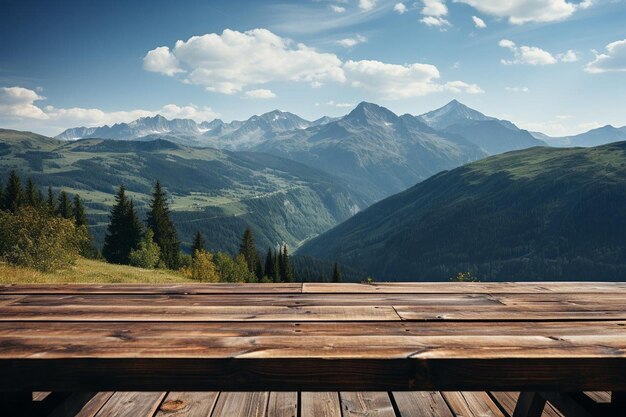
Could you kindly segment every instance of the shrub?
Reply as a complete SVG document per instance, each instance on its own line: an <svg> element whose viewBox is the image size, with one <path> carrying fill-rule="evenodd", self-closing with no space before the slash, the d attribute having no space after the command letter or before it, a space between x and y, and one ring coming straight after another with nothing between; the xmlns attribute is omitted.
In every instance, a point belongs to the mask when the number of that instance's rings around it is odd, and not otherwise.
<svg viewBox="0 0 626 417"><path fill-rule="evenodd" d="M196 250L192 262L192 278L198 280L205 282L214 282L212 283L220 282L220 278L215 264L213 261L213 255L209 252L202 250Z"/></svg>
<svg viewBox="0 0 626 417"><path fill-rule="evenodd" d="M156 267L159 263L160 257L160 248L154 241L154 234L151 229L148 229L143 239L141 240L137 249L131 251L129 255L129 261L130 265L143 268L152 269Z"/></svg>
<svg viewBox="0 0 626 417"><path fill-rule="evenodd" d="M252 282L256 282L256 278L253 273L249 271L245 257L240 254L234 259L227 254L219 252L215 258L215 263L217 270L222 282L231 282L235 283Z"/></svg>
<svg viewBox="0 0 626 417"><path fill-rule="evenodd" d="M44 210L26 206L20 208L14 213L0 211L0 257L10 264L31 267L44 272L48 272L64 268L73 265L85 244L89 239L85 228L77 228L72 219L65 219L51 215Z"/></svg>

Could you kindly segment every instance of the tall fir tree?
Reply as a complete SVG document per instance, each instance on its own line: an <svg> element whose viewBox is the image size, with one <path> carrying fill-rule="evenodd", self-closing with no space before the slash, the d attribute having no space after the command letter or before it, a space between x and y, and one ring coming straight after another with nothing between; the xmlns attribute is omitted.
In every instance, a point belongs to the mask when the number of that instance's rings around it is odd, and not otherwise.
<svg viewBox="0 0 626 417"><path fill-rule="evenodd" d="M102 253L106 260L111 263L122 264L127 264L129 260L129 256L130 252L138 247L142 237L142 228L132 202L127 199L125 192L125 187L121 185L115 198L117 203L112 207L110 215L110 220L105 237Z"/></svg>
<svg viewBox="0 0 626 417"><path fill-rule="evenodd" d="M154 187L147 217L147 225L154 233L154 240L160 247L161 258L168 269L178 269L180 265L180 244L175 227L170 217L170 212L166 198L166 195L159 181L157 180Z"/></svg>
<svg viewBox="0 0 626 417"><path fill-rule="evenodd" d="M4 206L5 202L4 195L4 190L3 181L4 180L0 179L0 210L4 210L6 209Z"/></svg>
<svg viewBox="0 0 626 417"><path fill-rule="evenodd" d="M290 259L286 243L282 248L280 260L281 270L281 282L293 282L293 272Z"/></svg>
<svg viewBox="0 0 626 417"><path fill-rule="evenodd" d="M73 213L72 204L69 197L67 192L62 191L59 196L58 202L57 213L60 217L67 219L73 218Z"/></svg>
<svg viewBox="0 0 626 417"><path fill-rule="evenodd" d="M75 194L73 202L72 213L76 226L80 227L88 224L83 202L79 195L80 194Z"/></svg>
<svg viewBox="0 0 626 417"><path fill-rule="evenodd" d="M282 257L282 252L279 247L274 253L274 270L273 281L277 283L281 282L281 278L282 274L281 275Z"/></svg>
<svg viewBox="0 0 626 417"><path fill-rule="evenodd" d="M7 210L14 212L21 206L24 200L23 192L21 182L19 177L14 169L10 174L7 186L3 194L4 200L3 207Z"/></svg>
<svg viewBox="0 0 626 417"><path fill-rule="evenodd" d="M194 238L192 246L192 257L195 257L196 253L200 251L204 251L205 249L206 244L204 238L200 232L201 231L197 231L194 237Z"/></svg>
<svg viewBox="0 0 626 417"><path fill-rule="evenodd" d="M267 278L271 280L273 280L274 274L274 260L273 253L271 247L269 247L266 256L265 260L264 273Z"/></svg>
<svg viewBox="0 0 626 417"><path fill-rule="evenodd" d="M264 271L263 266L261 260L261 255L257 252L256 262L255 267L255 275L258 282L262 282L260 281L262 280L264 275Z"/></svg>
<svg viewBox="0 0 626 417"><path fill-rule="evenodd" d="M257 251L254 244L254 239L252 231L250 228L246 228L240 246L239 250L239 254L243 255L246 261L248 269L251 273L255 273L258 255Z"/></svg>
<svg viewBox="0 0 626 417"><path fill-rule="evenodd" d="M56 209L55 196L51 186L48 187L46 206L49 212L52 213L56 213Z"/></svg>
<svg viewBox="0 0 626 417"><path fill-rule="evenodd" d="M341 274L338 263L336 261L334 264L332 278L332 282L335 283L340 283L341 281Z"/></svg>
<svg viewBox="0 0 626 417"><path fill-rule="evenodd" d="M28 177L25 193L25 203L32 207L39 207L39 202L38 197L39 197L37 189L34 182L31 177Z"/></svg>

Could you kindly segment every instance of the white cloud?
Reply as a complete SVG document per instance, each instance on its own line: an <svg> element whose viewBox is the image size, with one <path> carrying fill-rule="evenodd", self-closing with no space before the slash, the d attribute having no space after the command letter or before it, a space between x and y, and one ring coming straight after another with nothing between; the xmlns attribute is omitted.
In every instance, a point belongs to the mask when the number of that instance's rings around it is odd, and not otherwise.
<svg viewBox="0 0 626 417"><path fill-rule="evenodd" d="M333 100L326 102L326 105L335 107L340 108L350 108L354 107L354 104L352 103L336 102Z"/></svg>
<svg viewBox="0 0 626 417"><path fill-rule="evenodd" d="M364 11L369 11L373 9L376 6L377 0L359 0L359 8Z"/></svg>
<svg viewBox="0 0 626 417"><path fill-rule="evenodd" d="M578 4L563 0L457 0L453 0L456 2L465 3L475 8L483 13L502 18L507 18L511 24L521 24L533 22L550 22L562 20L568 18L576 11L580 9L586 9L592 5L592 0L585 0Z"/></svg>
<svg viewBox="0 0 626 417"><path fill-rule="evenodd" d="M346 48L350 48L358 44L363 43L367 41L366 37L359 35L354 36L356 37L350 38L346 38L336 41L337 44Z"/></svg>
<svg viewBox="0 0 626 417"><path fill-rule="evenodd" d="M450 22L444 18L432 16L426 16L419 20L421 22L428 26L442 27L446 26L450 26Z"/></svg>
<svg viewBox="0 0 626 417"><path fill-rule="evenodd" d="M396 3L394 6L393 10L400 14L402 14L406 12L407 11L407 7L402 3Z"/></svg>
<svg viewBox="0 0 626 417"><path fill-rule="evenodd" d="M268 89L257 89L253 90L250 90L245 92L245 96L250 97L248 98L263 99L270 99L275 98L277 97L275 93Z"/></svg>
<svg viewBox="0 0 626 417"><path fill-rule="evenodd" d="M606 53L596 53L595 59L585 66L585 71L589 73L595 74L609 72L626 72L626 39L613 42L606 46Z"/></svg>
<svg viewBox="0 0 626 417"><path fill-rule="evenodd" d="M476 16L472 16L472 19L474 24L476 28L486 28L487 26L485 22L480 18Z"/></svg>
<svg viewBox="0 0 626 417"><path fill-rule="evenodd" d="M34 104L37 101L46 99L32 90L16 86L12 87L0 87L0 114L6 117L10 117L34 119L48 119L48 115L44 113L41 109Z"/></svg>
<svg viewBox="0 0 626 417"><path fill-rule="evenodd" d="M417 63L406 65L390 64L371 60L353 61L345 62L344 69L353 87L359 88L379 94L384 99L400 99L426 95L432 93L444 91L462 92L472 94L482 92L479 86L459 81L454 81L443 84L436 82L440 77L439 71L434 65Z"/></svg>
<svg viewBox="0 0 626 417"><path fill-rule="evenodd" d="M274 81L302 81L306 82L345 81L340 59L334 54L317 52L314 48L278 36L266 29L256 29L245 32L225 29L221 35L214 33L191 37L186 41L179 40L171 51L167 50L170 64L175 57L176 69L165 65L163 73L179 70L187 70L186 82L203 86L209 91L227 94L236 94L251 85L260 85ZM146 58L150 56L157 49L147 53ZM155 66L152 70L157 71L159 67ZM163 51L156 54L164 55Z"/></svg>
<svg viewBox="0 0 626 417"><path fill-rule="evenodd" d="M448 9L443 0L423 0L424 6L421 13L426 16L444 16L448 14Z"/></svg>
<svg viewBox="0 0 626 417"><path fill-rule="evenodd" d="M344 13L346 10L346 8L341 6L335 5L329 5L330 9L336 13Z"/></svg>
<svg viewBox="0 0 626 417"><path fill-rule="evenodd" d="M567 63L576 62L578 61L578 57L575 51L571 50L566 51L568 52L557 54L557 59L558 59L562 62Z"/></svg>
<svg viewBox="0 0 626 417"><path fill-rule="evenodd" d="M515 43L506 39L504 39L499 42L499 46L511 50L513 53L515 58L512 60L506 60L502 59L501 63L505 65L512 65L516 64L537 66L538 65L549 65L557 63L557 59L550 53L540 48L536 47L522 46L518 47Z"/></svg>
<svg viewBox="0 0 626 417"><path fill-rule="evenodd" d="M170 51L168 47L162 46L163 47L158 47L153 50L149 51L143 59L143 68L148 71L162 73L169 76L173 76L177 73L184 72L184 70L180 69L178 65L178 61L174 55Z"/></svg>
<svg viewBox="0 0 626 417"><path fill-rule="evenodd" d="M504 88L506 91L516 93L525 93L529 92L529 88L524 86L518 87L510 87L508 86Z"/></svg>
<svg viewBox="0 0 626 417"><path fill-rule="evenodd" d="M1 87L0 92L0 118L19 128L27 129L40 128L51 134L55 134L66 128L78 126L94 126L132 121L138 118L160 114L168 119L179 118L189 118L199 122L213 119L220 116L210 108L191 105L180 106L175 104L168 104L156 110L137 109L125 111L106 111L95 108L59 108L49 105L42 107L36 106L33 102L45 99L32 90L19 87Z"/></svg>
<svg viewBox="0 0 626 417"><path fill-rule="evenodd" d="M517 125L522 128L531 131L535 131L543 133L553 137L561 137L579 134L602 126L602 124L597 122L589 122L573 123L567 124L563 122L567 121L558 115L554 120L537 121L526 121L516 122Z"/></svg>

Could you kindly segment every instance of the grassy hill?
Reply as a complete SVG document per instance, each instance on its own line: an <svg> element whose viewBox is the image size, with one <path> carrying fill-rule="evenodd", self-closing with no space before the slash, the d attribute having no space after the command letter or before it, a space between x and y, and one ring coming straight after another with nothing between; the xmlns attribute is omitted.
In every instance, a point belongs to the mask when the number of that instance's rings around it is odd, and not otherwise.
<svg viewBox="0 0 626 417"><path fill-rule="evenodd" d="M337 261L370 273L378 280L447 280L461 271L473 271L481 280L626 280L626 148L626 141L593 148L574 148L560 149L540 147L494 156L435 176L403 192L381 201L303 246L297 253Z"/></svg>
<svg viewBox="0 0 626 417"><path fill-rule="evenodd" d="M251 226L261 249L285 242L292 248L341 222L366 205L365 199L349 189L341 180L321 171L293 161L259 153L237 153L206 148L191 148L160 140L142 142L89 139L70 142L57 140L27 132L0 130L0 174L4 179L10 170L15 169L23 177L31 175L37 184L80 194L86 202L91 228L97 244L102 242L114 193L119 184L124 183L142 216L150 197L151 187L156 179L160 179L170 195L174 221L184 245L190 245L196 230L204 233L210 250L235 251L244 228Z"/></svg>

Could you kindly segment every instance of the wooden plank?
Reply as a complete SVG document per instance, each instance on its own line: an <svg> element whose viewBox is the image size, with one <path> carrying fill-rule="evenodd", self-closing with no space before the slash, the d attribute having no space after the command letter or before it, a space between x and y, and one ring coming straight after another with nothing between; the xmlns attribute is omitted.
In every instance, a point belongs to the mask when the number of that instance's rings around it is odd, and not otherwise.
<svg viewBox="0 0 626 417"><path fill-rule="evenodd" d="M400 413L401 417L454 417L450 409L439 392L433 391L415 391L413 392L394 392L393 397Z"/></svg>
<svg viewBox="0 0 626 417"><path fill-rule="evenodd" d="M266 284L250 283L241 284L235 283L219 283L213 284L201 283L193 284L8 284L0 285L0 293L5 294L123 294L191 294L266 293L270 294L281 293L302 293L302 283L270 283Z"/></svg>
<svg viewBox="0 0 626 417"><path fill-rule="evenodd" d="M340 399L343 417L396 417L392 403L387 392L340 392Z"/></svg>
<svg viewBox="0 0 626 417"><path fill-rule="evenodd" d="M165 392L115 392L107 402L101 408L96 415L96 417L152 417L165 395Z"/></svg>
<svg viewBox="0 0 626 417"><path fill-rule="evenodd" d="M94 417L113 395L113 392L100 392L93 396L89 402L87 402L79 412L74 415L74 417Z"/></svg>
<svg viewBox="0 0 626 417"><path fill-rule="evenodd" d="M42 401L51 393L49 392L33 392L32 395L32 400L36 402L38 401Z"/></svg>
<svg viewBox="0 0 626 417"><path fill-rule="evenodd" d="M301 392L301 417L342 417L341 408L338 392Z"/></svg>
<svg viewBox="0 0 626 417"><path fill-rule="evenodd" d="M611 403L611 392L609 391L588 391L584 393L586 395L594 401L598 403Z"/></svg>
<svg viewBox="0 0 626 417"><path fill-rule="evenodd" d="M268 392L221 392L219 396L211 417L265 417L269 394Z"/></svg>
<svg viewBox="0 0 626 417"><path fill-rule="evenodd" d="M298 392L271 392L269 398L267 414L267 417L297 417L298 413Z"/></svg>
<svg viewBox="0 0 626 417"><path fill-rule="evenodd" d="M544 410L546 407L546 400L536 392L525 391L520 393L517 400L512 417L542 417Z"/></svg>
<svg viewBox="0 0 626 417"><path fill-rule="evenodd" d="M441 392L448 405L455 415L471 417L505 417L498 407L485 392Z"/></svg>
<svg viewBox="0 0 626 417"><path fill-rule="evenodd" d="M512 416L516 407L519 396L519 392L511 392L495 391L489 393L492 397L508 415ZM561 413L556 410L548 403L544 408L543 412L542 417L563 417Z"/></svg>
<svg viewBox="0 0 626 417"><path fill-rule="evenodd" d="M170 306L88 307L59 306L44 308L37 306L10 306L0 307L0 321L79 321L83 322L102 321L156 321L160 322L193 321L202 322L221 321L344 321L383 321L400 320L393 307L385 306L321 306L299 307L267 306L181 306Z"/></svg>
<svg viewBox="0 0 626 417"><path fill-rule="evenodd" d="M579 293L583 292L604 293L626 292L626 283L620 282L488 282L465 283L453 282L387 282L381 283L377 282L370 284L346 283L337 284L325 283L304 283L302 290L305 293L370 293L374 292L383 293L504 293L560 292L567 293Z"/></svg>
<svg viewBox="0 0 626 417"><path fill-rule="evenodd" d="M167 416L178 417L209 417L218 397L218 392L169 392L159 407L155 417L163 417Z"/></svg>

